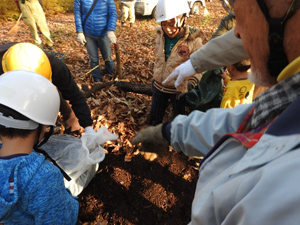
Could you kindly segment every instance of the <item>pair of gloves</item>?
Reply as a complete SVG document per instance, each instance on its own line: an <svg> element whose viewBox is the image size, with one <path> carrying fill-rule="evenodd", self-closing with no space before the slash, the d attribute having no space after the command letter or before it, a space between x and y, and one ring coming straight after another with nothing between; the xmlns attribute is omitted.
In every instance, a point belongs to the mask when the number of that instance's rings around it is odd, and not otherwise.
<svg viewBox="0 0 300 225"><path fill-rule="evenodd" d="M162 128L163 124L161 124L154 126L150 126L138 132L132 140L131 142L135 145L140 143L142 144L140 148L141 151L154 152L158 152L164 149L167 149L169 145L168 141L164 138L162 132ZM92 126L87 126L89 127L85 127L84 132L86 134L96 133Z"/></svg>
<svg viewBox="0 0 300 225"><path fill-rule="evenodd" d="M158 152L164 149L167 149L169 145L168 141L163 137L162 130L163 124L161 124L154 126L150 126L138 132L132 140L131 143L135 145L141 143L140 151L154 152ZM196 73L190 61L191 60L189 60L177 67L163 83L167 83L173 81L171 80L177 79L175 83L175 87L178 88L185 78L187 78ZM91 128L94 132L95 132L92 128L93 127L86 127L85 130L86 133L89 133Z"/></svg>
<svg viewBox="0 0 300 225"><path fill-rule="evenodd" d="M168 141L164 138L162 132L162 128L163 124L161 124L154 126L150 126L144 129L143 129L137 133L131 142L135 145L141 143L140 151L153 152L159 152L159 151L167 149L169 145ZM85 133L87 134L96 133L92 126L87 126L89 127L85 127L84 132Z"/></svg>
<svg viewBox="0 0 300 225"><path fill-rule="evenodd" d="M109 40L110 38L111 43L116 44L117 40L115 35L114 32L115 31L109 30L107 31ZM85 36L83 32L79 32L77 36L77 40L83 45L85 45L86 41Z"/></svg>
<svg viewBox="0 0 300 225"><path fill-rule="evenodd" d="M169 144L167 140L163 137L162 130L163 124L161 124L154 126L150 126L138 132L132 140L131 143L135 145L141 143L140 151L147 151L158 152L161 150L168 148ZM184 79L185 79L191 76L196 73L190 60L189 60L184 63L175 68L175 69L168 77L168 78L163 81L163 84L167 84L172 81L176 79L175 83L175 87L178 88L183 83ZM85 130L86 133L93 132L95 132L92 127L86 127ZM114 35L113 31L111 31L113 34Z"/></svg>

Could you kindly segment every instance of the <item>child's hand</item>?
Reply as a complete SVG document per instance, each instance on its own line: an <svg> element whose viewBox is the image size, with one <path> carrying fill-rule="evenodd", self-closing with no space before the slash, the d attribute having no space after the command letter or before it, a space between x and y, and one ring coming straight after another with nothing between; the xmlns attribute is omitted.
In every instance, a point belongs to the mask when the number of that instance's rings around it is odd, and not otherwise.
<svg viewBox="0 0 300 225"><path fill-rule="evenodd" d="M226 72L222 72L224 73L217 74L224 79L228 76L228 73Z"/></svg>

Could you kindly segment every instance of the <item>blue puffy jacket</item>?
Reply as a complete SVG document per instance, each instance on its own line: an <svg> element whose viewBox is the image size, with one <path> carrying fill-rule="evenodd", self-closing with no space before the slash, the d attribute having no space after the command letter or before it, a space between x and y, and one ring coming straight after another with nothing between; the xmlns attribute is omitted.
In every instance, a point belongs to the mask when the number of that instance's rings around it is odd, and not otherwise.
<svg viewBox="0 0 300 225"><path fill-rule="evenodd" d="M83 32L88 35L92 37L98 37L107 35L107 31L110 30L114 31L116 26L117 14L115 5L114 0L98 0L93 10L87 19L83 29L82 24L87 14L92 5L94 0L74 0L74 10L76 30L78 32Z"/></svg>

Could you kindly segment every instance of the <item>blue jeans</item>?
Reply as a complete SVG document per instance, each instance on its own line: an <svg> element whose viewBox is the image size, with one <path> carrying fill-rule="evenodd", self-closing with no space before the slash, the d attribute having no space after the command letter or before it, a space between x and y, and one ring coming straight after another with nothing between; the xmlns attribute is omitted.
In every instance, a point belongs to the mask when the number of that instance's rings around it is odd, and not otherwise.
<svg viewBox="0 0 300 225"><path fill-rule="evenodd" d="M107 35L96 38L91 37L87 35L85 35L86 40L86 44L85 45L90 58L90 65L91 69L99 65L99 56L98 49L99 47L102 57L102 59L105 60L105 69L107 74L111 74L113 73L114 65L113 59L111 58L111 54L110 41ZM91 72L94 79L94 81L102 81L101 69L100 70L100 66Z"/></svg>

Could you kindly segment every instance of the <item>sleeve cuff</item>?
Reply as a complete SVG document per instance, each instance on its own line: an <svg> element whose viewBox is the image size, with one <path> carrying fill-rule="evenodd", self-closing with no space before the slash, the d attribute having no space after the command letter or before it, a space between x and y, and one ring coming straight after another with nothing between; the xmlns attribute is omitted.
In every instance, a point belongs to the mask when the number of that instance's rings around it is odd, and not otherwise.
<svg viewBox="0 0 300 225"><path fill-rule="evenodd" d="M162 128L162 132L163 136L168 142L170 145L171 139L171 123L164 123Z"/></svg>

